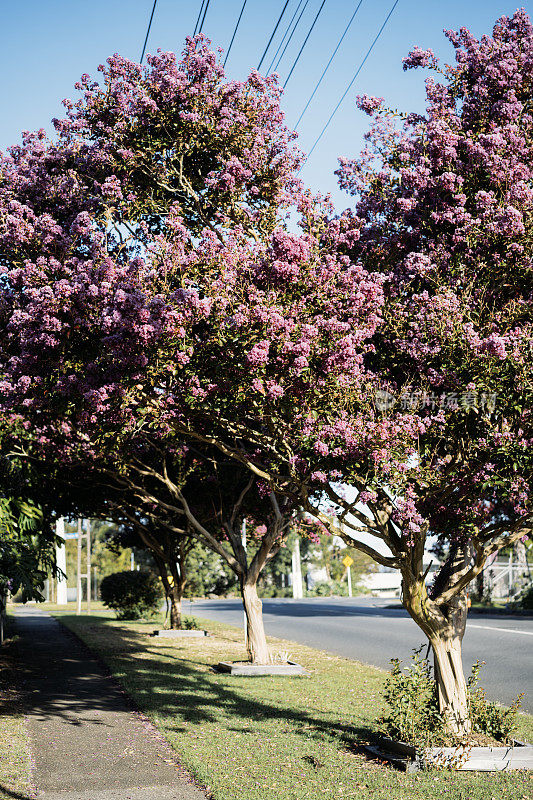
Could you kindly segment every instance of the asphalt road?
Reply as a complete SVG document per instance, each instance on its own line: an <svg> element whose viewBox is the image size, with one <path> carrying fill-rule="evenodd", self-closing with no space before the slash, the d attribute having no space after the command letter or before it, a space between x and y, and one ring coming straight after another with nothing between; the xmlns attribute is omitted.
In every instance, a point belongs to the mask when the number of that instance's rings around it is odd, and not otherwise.
<svg viewBox="0 0 533 800"><path fill-rule="evenodd" d="M296 600L288 599L268 599L263 601L263 612L267 634L295 641L384 668L388 668L392 657L408 660L413 649L424 641L424 636L403 608L385 608L395 601L366 598L328 598ZM521 707L533 714L533 617L476 615L469 618L463 644L463 659L465 670L469 673L471 665L478 659L486 662L480 682L486 690L488 697L508 705L521 692L525 692ZM241 626L243 619L242 605L239 600L222 600L184 602L184 613Z"/></svg>

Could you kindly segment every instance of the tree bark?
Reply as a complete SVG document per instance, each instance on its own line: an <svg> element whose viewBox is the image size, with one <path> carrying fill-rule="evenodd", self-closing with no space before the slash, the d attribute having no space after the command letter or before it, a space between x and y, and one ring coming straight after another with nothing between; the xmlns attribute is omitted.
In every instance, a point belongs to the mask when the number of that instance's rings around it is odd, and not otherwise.
<svg viewBox="0 0 533 800"><path fill-rule="evenodd" d="M186 553L181 547L178 555L179 561L171 561L169 565L172 577L172 581L170 601L170 623L171 629L181 629L182 625L182 601L187 581L186 572Z"/></svg>
<svg viewBox="0 0 533 800"><path fill-rule="evenodd" d="M157 554L153 553L155 561L161 577L170 613L170 629L175 630L181 629L182 625L182 600L186 583L186 579L179 575L175 562L171 560L166 561ZM169 580L168 571L170 571L172 582Z"/></svg>
<svg viewBox="0 0 533 800"><path fill-rule="evenodd" d="M174 586L169 599L170 603L170 628L173 630L179 630L182 626L182 599L176 591Z"/></svg>
<svg viewBox="0 0 533 800"><path fill-rule="evenodd" d="M462 649L462 636L454 635L443 638L434 637L430 640L434 654L434 664L439 700L439 707L445 719L447 730L457 736L461 737L466 735L470 732L471 728L468 712L467 687L463 669L461 653Z"/></svg>
<svg viewBox="0 0 533 800"><path fill-rule="evenodd" d="M447 731L458 737L466 736L472 730L468 714L467 691L466 682L462 662L462 643L466 622L466 592L457 607L448 607L446 615L431 613L428 605L410 602L410 593L404 591L404 604L412 617L429 639L434 655L434 671L440 710L444 718Z"/></svg>
<svg viewBox="0 0 533 800"><path fill-rule="evenodd" d="M476 578L476 588L475 592L476 598L478 602L483 602L485 595L485 589L484 570L481 571Z"/></svg>
<svg viewBox="0 0 533 800"><path fill-rule="evenodd" d="M465 589L445 604L438 604L438 595L457 580L467 567L468 559L468 549L456 546L434 583L432 594L434 599L429 597L423 577L419 574L416 578L409 569L402 570L402 585L404 605L414 620L428 638L434 652L434 671L438 694L440 711L444 718L447 731L456 737L464 737L470 733L471 725L468 714L467 690L462 661L462 641L465 630L467 617L467 594Z"/></svg>
<svg viewBox="0 0 533 800"><path fill-rule="evenodd" d="M249 659L253 664L270 664L270 654L266 640L262 614L262 603L257 593L257 587L255 582L242 581L241 588L247 627L247 651Z"/></svg>

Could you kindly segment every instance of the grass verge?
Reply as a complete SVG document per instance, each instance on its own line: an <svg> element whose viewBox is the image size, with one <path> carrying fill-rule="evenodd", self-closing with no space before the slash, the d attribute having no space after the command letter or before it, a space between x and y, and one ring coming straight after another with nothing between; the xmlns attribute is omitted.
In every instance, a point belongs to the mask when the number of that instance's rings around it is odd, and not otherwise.
<svg viewBox="0 0 533 800"><path fill-rule="evenodd" d="M159 728L177 752L183 765L208 787L214 800L339 800L346 798L381 800L494 800L529 800L533 792L533 777L526 772L476 774L441 772L407 775L364 756L360 747L372 734L382 705L380 695L385 671L279 639L269 639L273 652L286 651L311 672L311 678L245 678L214 673L211 667L221 660L238 660L244 657L241 632L236 628L206 620L199 621L213 636L185 641L149 638L155 623L126 623L102 617L79 617L57 614L58 618L100 655L128 693ZM520 714L520 736L533 741L533 717Z"/></svg>
<svg viewBox="0 0 533 800"><path fill-rule="evenodd" d="M8 634L5 644L0 650L0 800L24 800L34 797L31 781L31 754L29 738L26 730L20 695L16 683L14 640L10 638L11 628L8 620Z"/></svg>

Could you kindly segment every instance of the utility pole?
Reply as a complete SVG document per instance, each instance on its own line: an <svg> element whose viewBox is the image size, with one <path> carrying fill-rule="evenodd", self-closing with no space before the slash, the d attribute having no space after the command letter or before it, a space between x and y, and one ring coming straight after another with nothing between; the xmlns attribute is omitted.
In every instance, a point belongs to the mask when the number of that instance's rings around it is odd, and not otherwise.
<svg viewBox="0 0 533 800"><path fill-rule="evenodd" d="M295 540L292 556L292 581L293 599L299 599L303 598L303 591L301 567L300 540L298 535Z"/></svg>
<svg viewBox="0 0 533 800"><path fill-rule="evenodd" d="M81 578L82 580L81 568L82 546L82 522L81 518L78 518L77 523L77 595L76 593L77 601L77 615L81 615L82 591L82 585Z"/></svg>
<svg viewBox="0 0 533 800"><path fill-rule="evenodd" d="M81 615L82 603L82 578L86 579L87 614L90 614L91 608L91 530L89 520L86 520L86 532L83 534L82 523L82 519L78 517L77 526L77 615ZM84 537L86 540L86 570L83 574L81 571L82 555L82 545Z"/></svg>
<svg viewBox="0 0 533 800"><path fill-rule="evenodd" d="M57 581L56 600L57 604L62 605L67 605L67 589L66 566L66 557L65 538L64 519L60 516L56 521L56 535L61 538L63 543L56 545L56 564L58 571Z"/></svg>
<svg viewBox="0 0 533 800"><path fill-rule="evenodd" d="M89 615L91 612L91 530L90 521L88 518L86 521L87 555L86 581L87 589L87 614Z"/></svg>
<svg viewBox="0 0 533 800"><path fill-rule="evenodd" d="M241 531L241 542L244 550L245 556L246 561L247 559L247 534L246 519L243 519ZM248 646L247 625L247 620L246 613L243 609L244 638L244 643L246 648Z"/></svg>

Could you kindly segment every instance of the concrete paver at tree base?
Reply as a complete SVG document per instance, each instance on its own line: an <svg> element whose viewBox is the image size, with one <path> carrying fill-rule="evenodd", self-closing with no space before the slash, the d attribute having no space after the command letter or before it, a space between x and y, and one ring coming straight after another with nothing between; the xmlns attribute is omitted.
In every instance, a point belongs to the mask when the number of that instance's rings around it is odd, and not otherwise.
<svg viewBox="0 0 533 800"><path fill-rule="evenodd" d="M19 643L26 701L27 724L31 742L34 768L33 779L41 800L168 800L205 800L205 795L178 764L170 746L141 714L133 710L124 694L102 666L75 637L49 616L32 607L26 607L16 614L16 627L21 639Z"/></svg>

